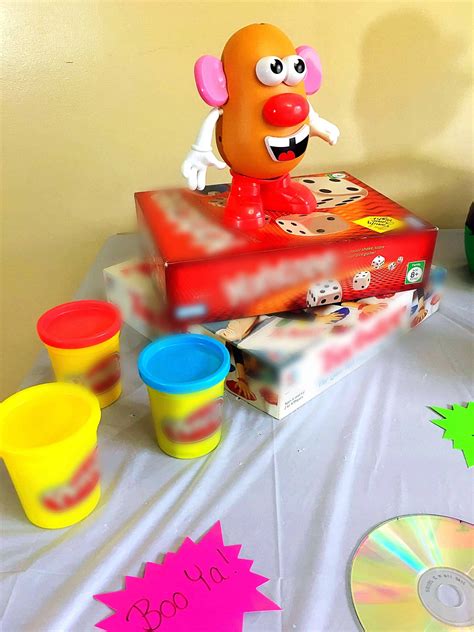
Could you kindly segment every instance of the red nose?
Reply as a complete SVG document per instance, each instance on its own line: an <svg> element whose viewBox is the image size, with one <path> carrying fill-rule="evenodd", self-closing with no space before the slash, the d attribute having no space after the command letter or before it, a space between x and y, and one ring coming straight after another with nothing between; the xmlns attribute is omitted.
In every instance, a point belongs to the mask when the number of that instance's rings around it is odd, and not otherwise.
<svg viewBox="0 0 474 632"><path fill-rule="evenodd" d="M266 122L273 126L288 127L299 124L305 120L309 112L309 106L307 101L302 95L291 93L282 93L271 97L266 102L263 108L263 115Z"/></svg>

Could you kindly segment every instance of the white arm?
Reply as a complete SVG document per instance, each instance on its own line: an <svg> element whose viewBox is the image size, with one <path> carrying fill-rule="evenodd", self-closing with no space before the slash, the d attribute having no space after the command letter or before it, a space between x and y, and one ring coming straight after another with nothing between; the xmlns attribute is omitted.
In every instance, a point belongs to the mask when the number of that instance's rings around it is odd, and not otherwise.
<svg viewBox="0 0 474 632"><path fill-rule="evenodd" d="M187 179L189 188L193 190L197 189L200 190L204 189L206 182L206 175L207 167L212 165L220 169L225 168L226 164L215 157L212 148L212 139L215 126L222 111L217 108L213 108L206 117L200 129L195 142L182 165L181 170L183 176Z"/></svg>
<svg viewBox="0 0 474 632"><path fill-rule="evenodd" d="M336 125L322 118L315 112L311 105L309 105L310 109L309 115L310 133L311 136L317 136L328 142L331 146L336 144L340 134L339 130Z"/></svg>

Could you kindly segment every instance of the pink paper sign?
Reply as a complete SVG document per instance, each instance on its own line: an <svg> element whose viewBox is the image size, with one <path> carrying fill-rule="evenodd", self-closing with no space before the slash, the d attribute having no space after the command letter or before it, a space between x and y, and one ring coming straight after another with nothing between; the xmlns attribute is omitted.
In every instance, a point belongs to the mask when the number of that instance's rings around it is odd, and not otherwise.
<svg viewBox="0 0 474 632"><path fill-rule="evenodd" d="M137 577L126 577L124 590L93 596L116 611L95 626L109 632L153 631L157 630L181 632L199 631L214 632L237 632L242 630L244 613L269 610L281 610L278 605L255 589L269 579L250 571L253 561L238 557L242 545L224 545L220 521L197 543L187 537L176 553L167 553L161 564L150 562L146 564L143 578Z"/></svg>

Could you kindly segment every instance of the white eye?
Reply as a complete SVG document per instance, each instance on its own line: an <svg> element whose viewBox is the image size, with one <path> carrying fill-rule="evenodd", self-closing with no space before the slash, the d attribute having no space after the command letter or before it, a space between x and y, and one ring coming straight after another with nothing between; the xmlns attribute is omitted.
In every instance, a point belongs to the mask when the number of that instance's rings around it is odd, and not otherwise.
<svg viewBox="0 0 474 632"><path fill-rule="evenodd" d="M297 55L291 55L283 59L283 63L285 64L287 72L285 82L288 85L292 86L297 85L301 81L305 79L307 70L306 68L306 64L303 58Z"/></svg>
<svg viewBox="0 0 474 632"><path fill-rule="evenodd" d="M268 56L260 59L256 65L256 75L260 82L268 86L274 86L284 82L286 75L286 68L283 62L280 58L273 56Z"/></svg>

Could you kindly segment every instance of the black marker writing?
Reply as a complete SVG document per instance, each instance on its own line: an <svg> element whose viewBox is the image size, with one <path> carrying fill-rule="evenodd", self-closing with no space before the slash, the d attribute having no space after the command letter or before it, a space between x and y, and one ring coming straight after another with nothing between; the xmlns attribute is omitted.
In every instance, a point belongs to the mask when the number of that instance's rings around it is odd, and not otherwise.
<svg viewBox="0 0 474 632"><path fill-rule="evenodd" d="M185 609L188 605L188 600L184 594L179 592L175 592L170 600L168 599L162 600L158 609L150 609L150 601L144 598L139 600L132 605L127 614L126 620L128 623L133 613L135 620L138 615L142 618L143 628L144 632L153 632L159 628L163 620L172 618L176 615L177 611Z"/></svg>
<svg viewBox="0 0 474 632"><path fill-rule="evenodd" d="M210 572L210 576L213 581L213 582L218 584L228 579L228 576L223 575L218 567L211 567Z"/></svg>
<svg viewBox="0 0 474 632"><path fill-rule="evenodd" d="M200 581L202 581L206 587L209 592L211 588L204 577L203 578L202 569L196 565L195 566L195 567L198 571L199 574L198 577L192 577L189 575L187 570L184 571L185 576L191 581L195 582Z"/></svg>
<svg viewBox="0 0 474 632"><path fill-rule="evenodd" d="M138 613L142 617L143 621L147 626L142 628L147 632L152 632L158 628L161 624L162 617L160 612L157 610L150 610L150 603L148 599L141 599L131 606L127 614L126 619L127 623L130 619L132 613ZM158 621L156 625L152 626L151 620L154 616L155 614Z"/></svg>
<svg viewBox="0 0 474 632"><path fill-rule="evenodd" d="M217 551L224 561L228 564L229 564L229 563L223 552L222 553L221 549L217 548Z"/></svg>

